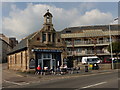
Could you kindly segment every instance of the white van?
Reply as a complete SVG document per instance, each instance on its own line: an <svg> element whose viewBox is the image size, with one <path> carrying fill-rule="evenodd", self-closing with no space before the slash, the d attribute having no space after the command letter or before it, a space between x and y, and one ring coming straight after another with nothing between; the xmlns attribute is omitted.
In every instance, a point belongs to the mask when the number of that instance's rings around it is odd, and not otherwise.
<svg viewBox="0 0 120 90"><path fill-rule="evenodd" d="M82 57L82 64L83 64L96 63L101 63L101 60L96 56L90 56L88 57Z"/></svg>

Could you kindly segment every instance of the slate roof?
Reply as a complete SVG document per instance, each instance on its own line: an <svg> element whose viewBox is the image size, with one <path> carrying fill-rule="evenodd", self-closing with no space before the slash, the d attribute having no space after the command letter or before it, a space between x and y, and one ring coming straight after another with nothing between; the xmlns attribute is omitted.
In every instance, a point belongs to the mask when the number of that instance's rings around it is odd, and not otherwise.
<svg viewBox="0 0 120 90"><path fill-rule="evenodd" d="M91 31L87 30L85 31L82 32L84 33L69 33L61 34L61 38L75 38L79 37L77 38L84 37L91 37L104 36L108 36L109 35L109 31L104 31L100 30L102 31L98 30L94 31L95 30L89 30ZM120 35L120 31L111 31L111 35Z"/></svg>
<svg viewBox="0 0 120 90"><path fill-rule="evenodd" d="M109 25L95 25L91 26L87 26L73 27L66 28L60 32L63 34L67 33L67 31L72 31L68 33L70 33L83 32L83 30L97 30L102 29L103 31L107 31L109 29ZM120 25L116 25L118 24L114 25L110 25L110 29L113 30L118 30L119 27L120 29Z"/></svg>
<svg viewBox="0 0 120 90"><path fill-rule="evenodd" d="M10 53L7 54L11 54L17 52L21 50L27 49L27 40L31 38L36 32L33 33L29 35L23 39L14 47Z"/></svg>
<svg viewBox="0 0 120 90"><path fill-rule="evenodd" d="M51 13L50 14L49 10L47 10L47 13L45 13L44 17L48 15L48 16L53 17Z"/></svg>
<svg viewBox="0 0 120 90"><path fill-rule="evenodd" d="M97 25L95 26L87 26L77 27L73 27L67 28L62 31L61 32L61 37L64 38L70 38L85 37L89 37L104 36L108 36L109 34L109 26L107 25ZM120 29L119 31L120 25L110 25L111 35L120 35ZM68 31L70 32L65 32Z"/></svg>

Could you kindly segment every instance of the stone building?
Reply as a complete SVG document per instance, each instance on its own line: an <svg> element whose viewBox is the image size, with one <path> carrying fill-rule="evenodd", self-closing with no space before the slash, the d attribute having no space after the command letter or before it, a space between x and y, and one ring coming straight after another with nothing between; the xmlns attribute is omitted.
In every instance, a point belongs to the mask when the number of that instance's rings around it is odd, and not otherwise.
<svg viewBox="0 0 120 90"><path fill-rule="evenodd" d="M5 34L0 34L0 52L1 50L0 55L0 62L4 62L3 63L7 62L7 53L9 53L12 48L11 47L9 43L9 38L4 35Z"/></svg>
<svg viewBox="0 0 120 90"><path fill-rule="evenodd" d="M55 30L52 23L52 17L53 17L51 13L50 13L48 9L46 14L45 12L44 19L44 21L43 28L40 30L36 32L35 32L21 40L18 44L8 55L8 68L11 69L25 71L35 70L35 69L39 64L42 68L47 67L50 69L57 68L63 65L63 59L66 58L65 47L65 45L60 36L60 33Z"/></svg>
<svg viewBox="0 0 120 90"><path fill-rule="evenodd" d="M76 61L81 62L82 57L87 56L96 56L96 55L102 59L107 58L105 57L110 57L110 52L108 52L107 47L108 47L110 43L109 30L109 25L97 25L93 26L89 26L73 27L65 28L65 29L61 31L61 38L66 42L67 48L67 56L68 62L74 60L78 60ZM120 31L119 29L120 25L110 25L110 30L111 32L112 42L119 41L120 41ZM115 54L112 55L115 56Z"/></svg>
<svg viewBox="0 0 120 90"><path fill-rule="evenodd" d="M18 39L17 41L15 37L10 37L9 39L9 43L12 48L14 48L18 43Z"/></svg>

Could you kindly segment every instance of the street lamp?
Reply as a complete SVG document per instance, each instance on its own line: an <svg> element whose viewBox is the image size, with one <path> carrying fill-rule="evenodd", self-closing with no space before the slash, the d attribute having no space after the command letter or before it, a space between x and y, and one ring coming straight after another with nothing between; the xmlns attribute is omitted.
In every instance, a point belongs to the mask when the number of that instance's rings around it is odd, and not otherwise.
<svg viewBox="0 0 120 90"><path fill-rule="evenodd" d="M114 69L113 61L114 59L113 58L112 47L112 43L111 32L110 23L109 25L109 32L110 44L111 55L112 63L112 69ZM117 20L119 19L117 18L112 21L113 22Z"/></svg>

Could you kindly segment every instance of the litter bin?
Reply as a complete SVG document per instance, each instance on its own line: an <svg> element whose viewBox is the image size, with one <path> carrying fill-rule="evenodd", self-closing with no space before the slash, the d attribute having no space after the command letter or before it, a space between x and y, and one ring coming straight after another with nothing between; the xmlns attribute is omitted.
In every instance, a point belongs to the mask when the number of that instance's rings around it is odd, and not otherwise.
<svg viewBox="0 0 120 90"><path fill-rule="evenodd" d="M89 67L90 70L92 70L93 66L93 64L90 64Z"/></svg>
<svg viewBox="0 0 120 90"><path fill-rule="evenodd" d="M85 66L85 72L88 72L88 66Z"/></svg>

